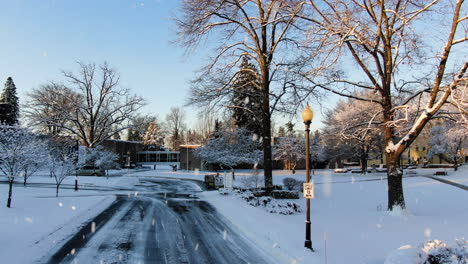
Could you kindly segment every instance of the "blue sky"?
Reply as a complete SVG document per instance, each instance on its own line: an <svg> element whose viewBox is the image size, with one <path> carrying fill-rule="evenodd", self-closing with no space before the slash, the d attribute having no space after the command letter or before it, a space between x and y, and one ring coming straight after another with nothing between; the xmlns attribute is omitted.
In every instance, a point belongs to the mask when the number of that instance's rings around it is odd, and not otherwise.
<svg viewBox="0 0 468 264"><path fill-rule="evenodd" d="M0 72L0 83L4 82L8 76L12 76L17 87L21 102L25 102L27 92L51 80L61 80L61 70L77 70L76 61L101 63L106 61L121 73L121 84L145 98L148 104L143 111L163 119L171 106L183 106L189 89L189 81L196 77L195 71L203 65L204 49L200 48L188 57L184 55L183 48L172 43L175 39L175 25L172 19L180 1L172 0L36 0L11 0L2 2L2 15L0 15ZM196 109L185 107L189 126L194 126L196 115ZM287 121L279 121L276 125L282 125ZM295 125L298 130L301 125Z"/></svg>
<svg viewBox="0 0 468 264"><path fill-rule="evenodd" d="M175 11L177 1L170 0L166 1L94 0L43 0L39 1L16 0L12 1L3 1L0 19L0 34L4 40L0 42L0 81L12 76L16 84L20 98L24 102L26 92L50 80L61 80L60 70L77 70L76 61L101 63L106 60L121 73L121 85L130 88L136 93L144 97L150 104L143 110L163 118L171 106L180 106L184 104L190 81L194 76L194 71L201 66L202 61L195 55L184 59L182 48L170 43L175 39L174 24L170 19ZM189 112L195 110L185 109Z"/></svg>

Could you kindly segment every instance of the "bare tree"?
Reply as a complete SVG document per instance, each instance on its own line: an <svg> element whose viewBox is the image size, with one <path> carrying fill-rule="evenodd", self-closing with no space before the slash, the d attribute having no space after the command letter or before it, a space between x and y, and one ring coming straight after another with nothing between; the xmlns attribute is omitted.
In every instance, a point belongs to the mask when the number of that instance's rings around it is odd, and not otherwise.
<svg viewBox="0 0 468 264"><path fill-rule="evenodd" d="M24 110L25 116L29 124L41 132L52 135L58 135L63 134L64 130L63 127L71 125L67 117L67 116L62 113L73 113L77 111L77 107L82 101L82 95L63 85L52 82L51 83L43 85L40 88L34 89L28 95L29 100L25 105Z"/></svg>
<svg viewBox="0 0 468 264"><path fill-rule="evenodd" d="M289 134L288 136L279 139L279 143L274 150L273 156L275 160L286 161L289 163L289 168L295 175L295 170L298 162L305 159L306 146L305 141L303 137L299 137L293 134Z"/></svg>
<svg viewBox="0 0 468 264"><path fill-rule="evenodd" d="M468 129L465 127L457 125L456 122L448 120L443 121L433 127L430 132L429 143L430 148L427 154L429 159L434 156L438 156L453 164L454 166L454 170L456 171L460 162L462 162L466 155L464 150L468 148Z"/></svg>
<svg viewBox="0 0 468 264"><path fill-rule="evenodd" d="M182 136L182 132L185 128L185 113L182 108L176 107L172 107L169 112L166 116L166 130L169 135L167 139L169 145L171 149L176 150L178 149L183 140Z"/></svg>
<svg viewBox="0 0 468 264"><path fill-rule="evenodd" d="M295 87L295 83L287 80L286 63L294 53L287 52L299 45L296 38L298 27L296 18L298 14L302 12L303 1L293 1L273 0L269 1L247 0L183 0L181 16L177 21L180 38L180 43L190 49L195 47L202 41L207 39L212 34L215 38L221 40L213 44L216 48L208 66L203 71L200 78L194 82L189 103L194 104L205 104L209 102L223 106L230 106L228 100L232 94L233 82L242 71L236 70L244 57L249 58L258 70L250 72L257 77L261 100L261 116L256 118L262 122L264 159L265 187L269 190L272 186L271 116L274 111L280 108L289 90Z"/></svg>
<svg viewBox="0 0 468 264"><path fill-rule="evenodd" d="M0 126L0 172L6 176L8 180L9 186L7 205L9 209L11 206L13 183L17 177L35 162L41 162L42 153L47 150L42 148L45 144L34 144L40 141L29 131L29 130L15 126Z"/></svg>
<svg viewBox="0 0 468 264"><path fill-rule="evenodd" d="M118 162L117 162L119 159L119 155L111 151L106 150L105 148L101 146L97 146L97 147L88 150L88 153L86 153L85 162L85 164L91 164L97 166L98 166L103 169L106 170L106 175L108 179L109 176L109 169L118 168L119 166Z"/></svg>
<svg viewBox="0 0 468 264"><path fill-rule="evenodd" d="M208 105L208 106L203 107L199 110L198 115L197 122L196 122L194 131L196 132L199 137L199 144L206 144L211 136L212 136L215 126L216 115L215 114L212 108Z"/></svg>
<svg viewBox="0 0 468 264"><path fill-rule="evenodd" d="M381 142L382 137L380 132L381 120L381 112L373 103L356 100L350 98L344 101L339 101L335 108L331 111L326 124L326 131L339 139L332 144L335 145L340 141L346 145L345 147L350 149L349 157L359 159L361 165L361 169L364 174L367 170L367 162L373 154L380 157L380 153L378 146Z"/></svg>
<svg viewBox="0 0 468 264"><path fill-rule="evenodd" d="M314 1L308 1L309 14L303 18L311 23L309 35L313 48L310 52L314 54L313 67L321 70L334 66L333 70L323 71L321 75L307 68L306 75L313 86L318 86L341 96L372 103L380 110L382 117L382 125L385 155L388 169L388 211L398 207L405 208L402 180L403 173L399 163L400 157L420 133L431 118L438 114L444 105L466 95L466 83L468 62L454 58L449 62L449 58L456 56L456 45L466 45L466 22L468 17L461 14L463 0L451 1L436 0L432 1L388 0L330 0ZM441 52L437 53L431 51L440 38L445 38ZM409 103L414 103L419 106L416 114L408 115ZM448 66L459 67L456 73L452 74L448 72ZM429 23L431 30L416 24L422 22ZM431 46L425 46L423 39L431 39ZM437 22L425 20L427 14L431 14L430 20L443 20ZM358 96L355 91L369 91ZM460 104L466 113L466 104ZM346 75L346 70L353 74Z"/></svg>
<svg viewBox="0 0 468 264"><path fill-rule="evenodd" d="M143 106L143 99L130 93L130 89L119 87L119 74L106 63L99 66L78 62L79 68L79 73L62 71L67 83L65 84L52 83L30 94L31 100L35 103L30 106L29 118L34 120L34 124L61 130L65 133L78 137L86 147L91 148L122 130L127 129L130 125L126 123L134 117L137 110ZM69 94L74 96L71 98L67 98ZM52 98L47 101L47 97ZM48 114L49 110L52 114Z"/></svg>
<svg viewBox="0 0 468 264"><path fill-rule="evenodd" d="M151 122L152 123L153 122L159 125L160 125L160 123L157 116L147 115L139 115L132 119L131 123L131 127L128 129L127 140L132 141L142 141L145 134Z"/></svg>
<svg viewBox="0 0 468 264"><path fill-rule="evenodd" d="M258 141L258 137L253 137L250 131L244 128L239 128L232 131L222 131L215 133L214 137L210 139L208 143L200 148L196 149L195 154L200 157L205 161L209 163L218 164L230 167L234 179L234 166L241 164L253 164L255 167L259 162L262 155L261 150L259 150L260 142Z"/></svg>
<svg viewBox="0 0 468 264"><path fill-rule="evenodd" d="M59 191L60 186L65 179L67 177L75 173L75 170L77 167L78 154L74 146L65 141L63 142L57 142L49 149L50 161L48 166L51 174L55 180L56 186L56 197L58 197Z"/></svg>
<svg viewBox="0 0 468 264"><path fill-rule="evenodd" d="M33 139L30 143L30 149L29 153L25 153L24 159L27 161L24 165L23 174L23 186L26 186L28 179L36 173L40 169L46 167L49 161L48 146L46 141L37 137L33 137Z"/></svg>

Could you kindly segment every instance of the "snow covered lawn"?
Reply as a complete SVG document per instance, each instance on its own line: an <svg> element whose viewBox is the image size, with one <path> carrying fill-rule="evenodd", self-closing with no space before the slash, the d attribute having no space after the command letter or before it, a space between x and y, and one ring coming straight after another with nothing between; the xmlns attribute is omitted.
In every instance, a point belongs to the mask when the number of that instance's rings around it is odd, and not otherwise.
<svg viewBox="0 0 468 264"><path fill-rule="evenodd" d="M416 247L428 240L441 240L448 244L453 244L456 238L468 238L468 191L424 177L410 177L404 179L405 195L408 211L387 213L386 208L387 198L385 174L380 173L363 175L355 174L336 174L328 170L316 170L313 178L316 184L316 198L311 201L312 241L315 252L310 252L303 247L305 234L305 199L297 200L303 210L301 214L290 215L269 214L264 208L251 206L234 194L221 195L216 191L203 192L200 196L214 205L232 224L234 229L242 231L248 238L263 248L280 263L355 263L382 264L390 254L402 246L409 245ZM109 180L104 177L79 177L79 184L83 189L78 192L73 191L74 177L65 179L64 186L60 191L60 197L56 198L54 185L46 186L37 183L53 183L53 179L44 174L30 178L31 185L25 188L20 185L14 186L12 208L5 208L8 184L0 184L0 191L5 199L0 199L0 244L5 246L0 247L0 259L2 263L29 263L44 260L43 257L53 252L85 223L91 219L114 201L114 193L127 192L118 189L130 188L138 182L138 177L164 177L202 180L206 172L175 171L164 169L142 171L114 171ZM449 175L442 178L464 184L468 184L468 166L463 166L456 174L449 170ZM284 178L293 177L300 181L305 180L305 171L299 171L292 177L289 171L274 171L274 184L281 184ZM241 182L243 178L251 176L252 170L236 171L236 182ZM418 175L430 174L428 170L418 169ZM110 189L103 192L102 188Z"/></svg>
<svg viewBox="0 0 468 264"><path fill-rule="evenodd" d="M115 200L115 196L110 194L92 190L80 190L76 193L73 189L74 177L68 177L64 182L59 193L59 198L55 197L55 187L42 185L37 183L53 183L53 179L47 176L34 176L29 179L31 183L27 188L17 184L13 187L12 208L5 208L8 189L8 184L0 184L0 221L0 263L31 263L35 261L44 262L43 257L49 255L59 248L59 245L71 237L80 227L102 211ZM104 177L79 177L80 187L91 186L128 186L135 182L135 178L119 177L112 177L108 180ZM17 179L21 185L21 179Z"/></svg>
<svg viewBox="0 0 468 264"><path fill-rule="evenodd" d="M311 201L312 240L315 254L304 249L305 225L305 212L294 215L278 215L268 213L260 207L252 207L242 200L231 195L225 196L213 191L204 193L204 198L216 206L218 210L230 220L234 226L248 235L250 239L262 246L282 263L355 263L382 264L391 252L405 245L418 246L428 240L440 240L452 245L456 238L468 238L468 192L458 188L423 177L405 178L404 182L407 211L390 213L386 211L386 179L380 180L380 174L369 175L333 174L328 171L317 171L314 177L316 184L316 199ZM465 169L452 176L463 183L468 178L468 171L465 165ZM279 184L287 173L276 172L275 184ZM304 178L304 172L300 172L293 177ZM301 199L299 202L305 210L305 200ZM451 176L446 177L449 181Z"/></svg>

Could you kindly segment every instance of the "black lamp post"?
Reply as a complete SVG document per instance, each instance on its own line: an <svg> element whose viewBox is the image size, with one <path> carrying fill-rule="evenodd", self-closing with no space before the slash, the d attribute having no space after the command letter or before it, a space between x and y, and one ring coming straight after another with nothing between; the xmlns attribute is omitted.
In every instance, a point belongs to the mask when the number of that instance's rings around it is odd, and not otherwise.
<svg viewBox="0 0 468 264"><path fill-rule="evenodd" d="M79 170L75 169L75 184L74 191L78 191L78 171ZM79 158L79 141L77 138L76 143L76 151L77 155L76 160L76 164L78 164Z"/></svg>
<svg viewBox="0 0 468 264"><path fill-rule="evenodd" d="M302 113L302 117L305 125L306 150L306 183L310 183L310 143L309 141L310 125L313 118L313 112L307 103L306 107ZM306 198L306 222L305 247L311 249L313 252L311 237L311 233L310 210L310 199Z"/></svg>

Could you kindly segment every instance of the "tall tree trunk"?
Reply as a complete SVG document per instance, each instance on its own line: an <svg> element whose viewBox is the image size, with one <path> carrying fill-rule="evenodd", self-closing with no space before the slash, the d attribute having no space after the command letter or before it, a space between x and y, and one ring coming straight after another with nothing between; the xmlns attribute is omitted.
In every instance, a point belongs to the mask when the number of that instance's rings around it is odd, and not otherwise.
<svg viewBox="0 0 468 264"><path fill-rule="evenodd" d="M24 183L23 181L24 187L25 187L27 183L27 179L28 171L29 170L25 169L24 174Z"/></svg>
<svg viewBox="0 0 468 264"><path fill-rule="evenodd" d="M270 86L269 77L269 69L266 61L261 65L262 81L261 79L262 91L262 110L263 114L262 118L263 130L263 150L264 158L263 162L264 172L264 180L265 190L268 195L273 189L272 172L272 160L271 137L271 123L269 93L269 84Z"/></svg>
<svg viewBox="0 0 468 264"><path fill-rule="evenodd" d="M58 197L59 189L59 184L57 184L56 187L56 197Z"/></svg>
<svg viewBox="0 0 468 264"><path fill-rule="evenodd" d="M386 152L387 166L388 198L388 210L391 211L396 208L399 207L403 209L406 208L404 197L402 180L403 172L400 166L399 161L399 157L393 153Z"/></svg>
<svg viewBox="0 0 468 264"><path fill-rule="evenodd" d="M367 173L367 158L365 156L361 156L361 169L363 173Z"/></svg>
<svg viewBox="0 0 468 264"><path fill-rule="evenodd" d="M394 146L395 133L394 128L390 125L385 125L383 129L384 129L384 151L386 159L387 171L388 208L389 212L398 207L403 209L406 208L403 191L403 186L402 182L403 172L400 165L400 159L401 153L398 155ZM393 121L393 113L391 109L391 103L388 99L384 105L384 123L386 124ZM386 99L390 98L388 95Z"/></svg>
<svg viewBox="0 0 468 264"><path fill-rule="evenodd" d="M11 208L11 203L12 193L13 179L9 180L9 189L7 203L7 207L10 208Z"/></svg>

